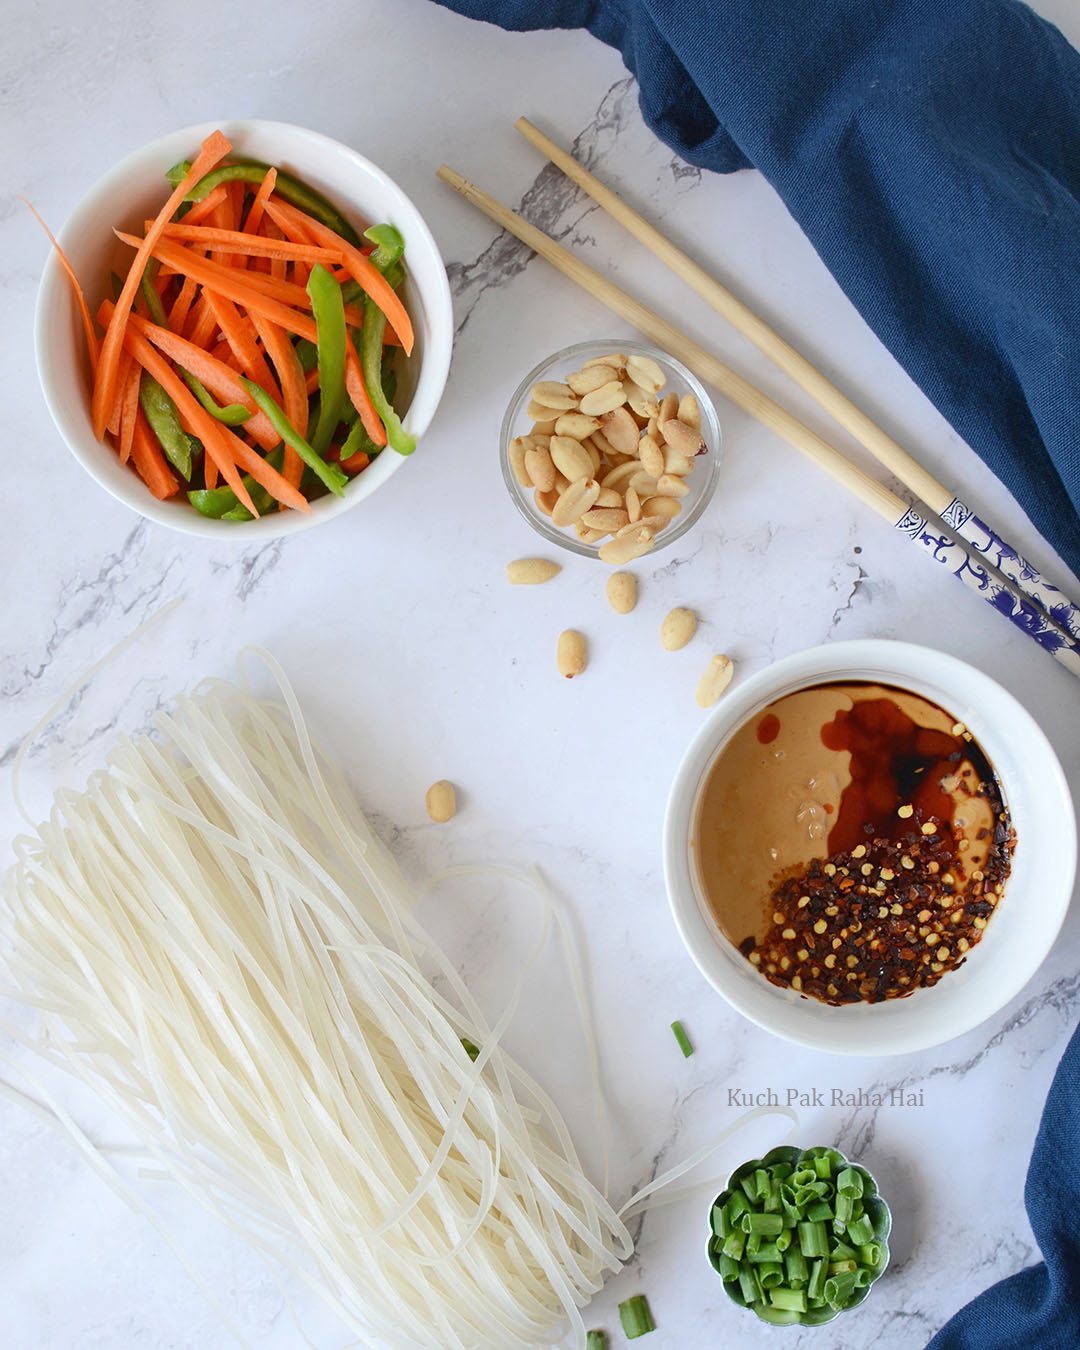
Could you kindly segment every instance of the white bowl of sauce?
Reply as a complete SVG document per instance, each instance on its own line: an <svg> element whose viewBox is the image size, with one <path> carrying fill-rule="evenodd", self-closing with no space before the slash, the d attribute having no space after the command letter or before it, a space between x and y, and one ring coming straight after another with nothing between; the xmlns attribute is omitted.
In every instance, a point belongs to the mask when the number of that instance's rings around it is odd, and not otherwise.
<svg viewBox="0 0 1080 1350"><path fill-rule="evenodd" d="M664 858L669 903L680 934L703 975L737 1010L762 1027L798 1044L834 1053L877 1055L918 1051L954 1038L993 1015L1021 990L1045 959L1064 921L1073 889L1077 845L1074 807L1059 762L1041 729L1014 697L981 672L946 654L890 640L861 640L816 648L788 657L729 690L691 745L672 784L665 825Z"/></svg>

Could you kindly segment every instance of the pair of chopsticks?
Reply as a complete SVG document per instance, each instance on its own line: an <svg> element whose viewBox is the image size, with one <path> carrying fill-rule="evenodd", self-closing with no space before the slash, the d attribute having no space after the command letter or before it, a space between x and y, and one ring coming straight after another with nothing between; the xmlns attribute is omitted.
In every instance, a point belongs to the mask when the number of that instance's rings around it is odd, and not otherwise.
<svg viewBox="0 0 1080 1350"><path fill-rule="evenodd" d="M447 166L441 166L437 175L473 204L757 420L766 425L842 484L1062 663L1080 678L1080 609L867 416L779 334L570 155L522 117L515 126L558 167L807 392L940 519L959 540L937 530L907 502L871 477L815 432L700 345L546 235Z"/></svg>

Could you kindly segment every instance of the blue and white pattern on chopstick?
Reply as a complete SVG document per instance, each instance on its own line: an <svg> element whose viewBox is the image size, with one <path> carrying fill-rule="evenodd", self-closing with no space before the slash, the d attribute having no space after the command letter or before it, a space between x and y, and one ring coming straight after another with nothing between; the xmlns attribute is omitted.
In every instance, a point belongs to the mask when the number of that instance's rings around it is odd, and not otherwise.
<svg viewBox="0 0 1080 1350"><path fill-rule="evenodd" d="M1036 568L961 501L955 497L942 515L943 522L968 542L980 554L1041 606L1057 625L1075 638L1080 640L1080 609L1059 589L1044 578Z"/></svg>
<svg viewBox="0 0 1080 1350"><path fill-rule="evenodd" d="M947 567L957 579L974 591L1076 674L1080 676L1080 653L1064 634L1051 624L1037 604L1012 590L992 574L980 559L981 550L975 550L931 528L925 518L909 507L894 527L920 546L937 562Z"/></svg>

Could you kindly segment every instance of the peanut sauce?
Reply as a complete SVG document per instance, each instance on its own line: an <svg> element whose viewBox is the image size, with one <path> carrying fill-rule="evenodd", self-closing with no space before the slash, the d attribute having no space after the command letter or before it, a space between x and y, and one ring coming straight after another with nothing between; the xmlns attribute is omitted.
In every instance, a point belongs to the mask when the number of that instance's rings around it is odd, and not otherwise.
<svg viewBox="0 0 1080 1350"><path fill-rule="evenodd" d="M831 1004L892 999L931 984L966 960L1003 893L1015 840L994 770L969 732L945 710L906 690L855 682L818 685L783 697L734 734L710 769L699 803L693 844L699 879L710 909L725 936L772 982Z"/></svg>

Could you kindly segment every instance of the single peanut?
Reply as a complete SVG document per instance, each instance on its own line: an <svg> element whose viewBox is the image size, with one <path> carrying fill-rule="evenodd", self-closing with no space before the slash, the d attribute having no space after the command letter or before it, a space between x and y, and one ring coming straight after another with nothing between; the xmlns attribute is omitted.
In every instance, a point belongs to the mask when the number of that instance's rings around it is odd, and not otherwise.
<svg viewBox="0 0 1080 1350"><path fill-rule="evenodd" d="M556 381L541 381L532 387L530 395L533 402L545 407L562 411L578 407L578 398L567 385Z"/></svg>
<svg viewBox="0 0 1080 1350"><path fill-rule="evenodd" d="M603 561L617 565L622 565L644 554L652 548L655 536L651 528L640 522L636 525L625 527L612 539L600 547L598 555ZM638 531L635 533L626 533L628 529Z"/></svg>
<svg viewBox="0 0 1080 1350"><path fill-rule="evenodd" d="M569 481L573 482L582 477L590 477L592 473L592 464L589 454L579 441L567 436L556 435L551 438L549 453L556 468L566 476Z"/></svg>
<svg viewBox="0 0 1080 1350"><path fill-rule="evenodd" d="M715 703L730 683L734 672L733 664L729 656L720 654L713 657L699 683L697 690L697 702L700 707L705 708Z"/></svg>
<svg viewBox="0 0 1080 1350"><path fill-rule="evenodd" d="M580 397L618 379L617 370L607 365L587 363L582 369L567 377L567 384L573 392Z"/></svg>
<svg viewBox="0 0 1080 1350"><path fill-rule="evenodd" d="M660 421L660 431L668 445L677 452L691 459L703 450L704 444L700 432L676 417Z"/></svg>
<svg viewBox="0 0 1080 1350"><path fill-rule="evenodd" d="M683 607L676 607L666 615L661 626L661 642L666 651L676 651L687 645L696 632L697 620L694 611Z"/></svg>
<svg viewBox="0 0 1080 1350"><path fill-rule="evenodd" d="M621 454L637 455L640 431L629 410L620 406L605 415L602 422L602 432L613 449Z"/></svg>
<svg viewBox="0 0 1080 1350"><path fill-rule="evenodd" d="M515 478L519 485L526 488L534 487L532 480L525 467L525 453L530 443L527 437L516 437L510 443L508 449L508 459Z"/></svg>
<svg viewBox="0 0 1080 1350"><path fill-rule="evenodd" d="M654 479L658 479L665 471L665 455L659 444L647 434L641 438L639 446L639 456L643 470Z"/></svg>
<svg viewBox="0 0 1080 1350"><path fill-rule="evenodd" d="M628 523L629 519L626 509L616 508L603 508L594 506L581 517L584 522L589 528L601 531L605 533L613 533Z"/></svg>
<svg viewBox="0 0 1080 1350"><path fill-rule="evenodd" d="M560 565L549 560L537 558L517 559L506 566L508 583L515 585L531 585L543 583L557 575L561 569Z"/></svg>
<svg viewBox="0 0 1080 1350"><path fill-rule="evenodd" d="M601 416L621 406L626 401L621 382L615 380L581 397L579 411L589 416Z"/></svg>
<svg viewBox="0 0 1080 1350"><path fill-rule="evenodd" d="M680 401L677 416L679 420L696 430L700 431L701 423L700 409L696 397L692 394L686 394Z"/></svg>
<svg viewBox="0 0 1080 1350"><path fill-rule="evenodd" d="M613 609L620 614L626 614L632 611L636 605L637 593L637 582L633 574L624 572L616 572L609 577L606 586L607 597Z"/></svg>
<svg viewBox="0 0 1080 1350"><path fill-rule="evenodd" d="M556 470L550 451L533 440L527 447L524 454L524 463L526 471L533 485L542 492L549 492L555 486Z"/></svg>
<svg viewBox="0 0 1080 1350"><path fill-rule="evenodd" d="M620 353L613 353L608 355L589 359L583 363L582 370L604 365L610 367L614 373L614 378L620 378L627 364L627 357Z"/></svg>
<svg viewBox="0 0 1080 1350"><path fill-rule="evenodd" d="M683 498L689 494L690 488L684 478L665 473L656 481L655 496Z"/></svg>
<svg viewBox="0 0 1080 1350"><path fill-rule="evenodd" d="M559 497L552 509L552 519L554 524L561 526L571 525L593 507L600 492L600 484L595 480L583 475L569 485Z"/></svg>
<svg viewBox="0 0 1080 1350"><path fill-rule="evenodd" d="M430 786L426 794L426 808L431 820L437 823L446 823L454 816L456 809L456 794L453 786L448 780L439 780Z"/></svg>
<svg viewBox="0 0 1080 1350"><path fill-rule="evenodd" d="M590 417L576 411L561 414L556 420L555 434L561 437L570 437L582 442L601 426L599 418Z"/></svg>
<svg viewBox="0 0 1080 1350"><path fill-rule="evenodd" d="M640 354L634 353L626 361L626 373L628 378L648 393L653 394L660 390L665 382L665 376L660 366L652 359Z"/></svg>
<svg viewBox="0 0 1080 1350"><path fill-rule="evenodd" d="M559 636L557 644L557 667L560 674L566 678L572 678L583 673L587 663L587 654L585 640L581 633L574 630L565 630Z"/></svg>

